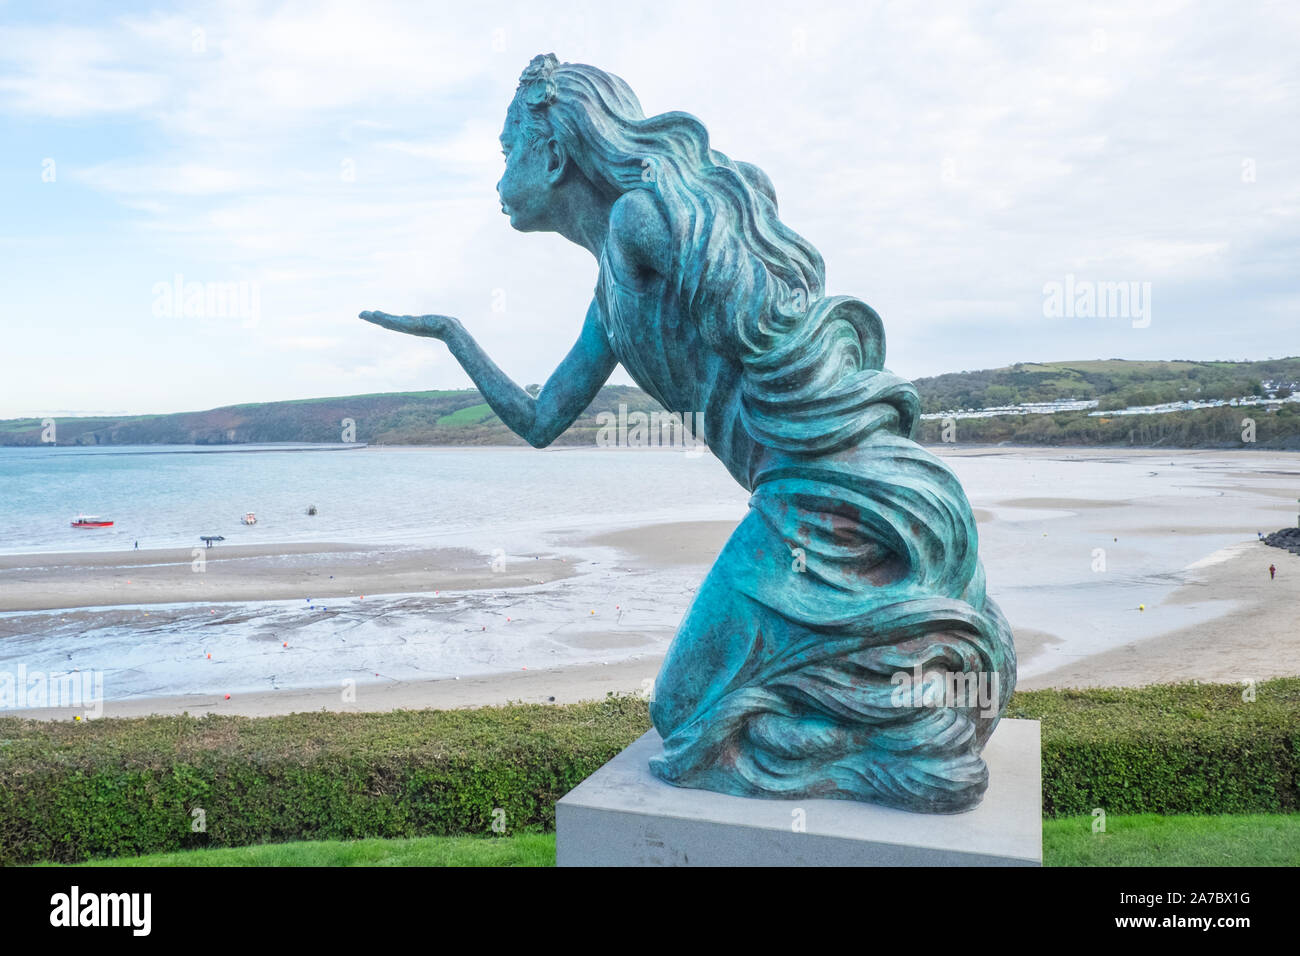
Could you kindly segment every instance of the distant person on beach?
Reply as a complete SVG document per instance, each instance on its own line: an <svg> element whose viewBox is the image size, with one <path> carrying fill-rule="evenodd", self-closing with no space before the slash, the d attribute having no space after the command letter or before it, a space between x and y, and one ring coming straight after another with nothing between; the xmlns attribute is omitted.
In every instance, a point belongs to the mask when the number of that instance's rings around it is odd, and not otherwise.
<svg viewBox="0 0 1300 956"><path fill-rule="evenodd" d="M1275 579L1276 568L1274 564L1270 564L1269 570L1270 574L1270 580Z"/></svg>
<svg viewBox="0 0 1300 956"><path fill-rule="evenodd" d="M134 543L134 549L138 551L138 541L137 539Z"/></svg>

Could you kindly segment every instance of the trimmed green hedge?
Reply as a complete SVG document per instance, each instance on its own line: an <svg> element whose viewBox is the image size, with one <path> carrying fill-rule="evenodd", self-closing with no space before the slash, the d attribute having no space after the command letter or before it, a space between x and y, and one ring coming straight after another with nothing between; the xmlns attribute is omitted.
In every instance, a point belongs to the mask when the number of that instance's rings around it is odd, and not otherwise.
<svg viewBox="0 0 1300 956"><path fill-rule="evenodd" d="M0 865L43 860L67 861L207 846L234 846L280 841L453 834L491 834L498 818L508 831L553 828L555 802L648 729L647 703L637 698L612 698L568 707L528 705L453 711L399 711L388 713L305 713L267 718L174 716L51 723L0 718ZM202 809L207 832L193 832L193 810Z"/></svg>
<svg viewBox="0 0 1300 956"><path fill-rule="evenodd" d="M609 697L605 701L566 706L525 705L453 711L401 711L377 714L307 713L257 719L225 716L106 719L76 723L0 719L0 864L127 855L208 846L234 846L281 841L492 833L495 818L510 832L553 828L555 801L649 728L646 702L636 697ZM1124 690L1042 691L1015 694L1007 716L1042 719L1044 813L1048 816L1086 814L1098 806L1110 813L1232 813L1296 811L1300 746L1300 677L1259 683L1256 702L1243 702L1241 686L1183 685ZM196 808L204 812L205 832L191 829Z"/></svg>
<svg viewBox="0 0 1300 956"><path fill-rule="evenodd" d="M1300 811L1300 678L1283 678L1255 684L1253 701L1244 700L1246 685L1191 684L1150 686L1144 688L1017 692L1007 710L1007 717L1027 717L1042 720L1044 816L1050 817L1086 814L1099 807L1108 813L1213 814Z"/></svg>

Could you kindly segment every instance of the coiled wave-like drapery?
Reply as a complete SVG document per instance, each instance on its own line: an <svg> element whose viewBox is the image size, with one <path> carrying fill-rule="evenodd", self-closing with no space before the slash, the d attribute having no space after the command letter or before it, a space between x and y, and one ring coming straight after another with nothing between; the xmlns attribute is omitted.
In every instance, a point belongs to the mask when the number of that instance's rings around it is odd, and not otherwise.
<svg viewBox="0 0 1300 956"><path fill-rule="evenodd" d="M840 297L815 302L806 321L745 365L741 419L755 440L773 451L755 475L750 515L728 543L691 609L657 683L652 713L666 748L652 769L669 782L750 795L855 798L929 812L957 812L977 804L988 783L981 751L1015 685L1015 654L1009 626L985 591L972 512L958 481L946 466L908 438L917 417L917 397L911 384L879 368L884 335L875 312L857 300ZM707 679L688 662L686 655L711 662Z"/></svg>

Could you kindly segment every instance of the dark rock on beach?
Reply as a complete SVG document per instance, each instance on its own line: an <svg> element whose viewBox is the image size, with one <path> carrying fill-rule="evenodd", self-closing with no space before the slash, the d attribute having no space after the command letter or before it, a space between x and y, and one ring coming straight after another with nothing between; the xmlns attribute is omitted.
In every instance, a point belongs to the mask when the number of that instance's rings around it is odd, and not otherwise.
<svg viewBox="0 0 1300 956"><path fill-rule="evenodd" d="M1264 537L1263 542L1271 546L1281 548L1295 554L1300 555L1300 527L1279 530Z"/></svg>

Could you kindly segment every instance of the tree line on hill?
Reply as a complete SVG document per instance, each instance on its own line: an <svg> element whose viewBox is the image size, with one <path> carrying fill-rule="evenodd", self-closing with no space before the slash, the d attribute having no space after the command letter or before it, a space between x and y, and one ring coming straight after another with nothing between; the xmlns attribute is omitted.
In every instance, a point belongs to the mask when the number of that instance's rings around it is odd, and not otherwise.
<svg viewBox="0 0 1300 956"><path fill-rule="evenodd" d="M916 439L925 444L959 443L1065 446L1113 446L1191 448L1257 448L1300 450L1300 404L1289 403L1270 409L1264 406L1224 406L1155 414L1093 416L1084 411L1062 412L1047 414L1009 415L954 420L930 419L920 423Z"/></svg>
<svg viewBox="0 0 1300 956"><path fill-rule="evenodd" d="M1027 403L1045 403L1071 399L1098 400L1100 409L1117 409L1187 400L1224 400L1268 393L1284 398L1300 385L1300 357L1249 362L1131 361L1119 359L1054 363L1019 363L1008 367L919 378L914 381L922 400L922 412L931 413L955 410L992 408Z"/></svg>

